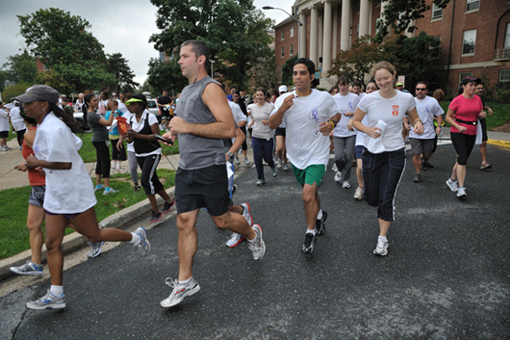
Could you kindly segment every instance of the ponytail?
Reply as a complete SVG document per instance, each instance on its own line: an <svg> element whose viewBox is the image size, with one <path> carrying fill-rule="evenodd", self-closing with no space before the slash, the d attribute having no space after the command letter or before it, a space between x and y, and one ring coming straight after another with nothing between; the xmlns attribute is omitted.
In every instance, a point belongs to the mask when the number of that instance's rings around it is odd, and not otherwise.
<svg viewBox="0 0 510 340"><path fill-rule="evenodd" d="M49 103L50 107L50 110L59 118L70 128L73 133L82 133L84 129L83 130L83 125L82 123L75 120L68 115L64 113L62 109L61 109L54 103Z"/></svg>

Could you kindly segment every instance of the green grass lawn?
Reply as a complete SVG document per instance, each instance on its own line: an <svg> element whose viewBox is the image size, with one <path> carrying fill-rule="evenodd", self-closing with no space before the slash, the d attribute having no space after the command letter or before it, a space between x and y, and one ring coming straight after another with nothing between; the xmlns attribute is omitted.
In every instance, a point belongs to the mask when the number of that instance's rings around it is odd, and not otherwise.
<svg viewBox="0 0 510 340"><path fill-rule="evenodd" d="M86 133L76 135L81 138L83 142L82 148L78 151L85 163L96 162L96 151L91 141L92 137L91 131ZM177 139L174 146L170 147L160 143L162 147L162 152L164 155L175 154L179 154L178 142ZM111 145L110 148L111 150Z"/></svg>
<svg viewBox="0 0 510 340"><path fill-rule="evenodd" d="M487 129L490 130L496 127L500 126L504 124L510 120L510 104L504 104L492 102L486 102L486 106L491 108L493 111L493 116L487 116L486 120L487 124ZM446 114L450 101L443 101L439 103L444 110ZM446 123L448 127L450 125Z"/></svg>
<svg viewBox="0 0 510 340"><path fill-rule="evenodd" d="M28 208L28 199L30 195L31 186L4 190L0 191L0 236L0 259L6 258L12 256L30 248L29 238L29 234L26 223ZM97 203L95 207L96 214L99 221L121 210L147 198L142 188L139 192L134 192L132 184L123 180L129 178L129 174L116 174L111 177L111 186L120 192L103 196L102 191L96 192ZM164 169L157 169L158 176L166 189L174 187L175 171ZM66 228L66 235L74 231Z"/></svg>

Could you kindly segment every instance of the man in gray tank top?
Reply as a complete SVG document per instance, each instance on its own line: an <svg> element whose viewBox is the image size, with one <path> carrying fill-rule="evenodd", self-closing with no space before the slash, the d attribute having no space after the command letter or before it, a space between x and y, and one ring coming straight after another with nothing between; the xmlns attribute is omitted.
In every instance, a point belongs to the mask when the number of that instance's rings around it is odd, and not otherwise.
<svg viewBox="0 0 510 340"><path fill-rule="evenodd" d="M160 305L165 308L177 305L185 298L198 292L200 287L192 275L193 261L198 246L196 224L199 209L205 207L218 228L225 228L243 235L248 239L249 247L255 260L261 259L265 253L265 247L260 226L256 224L251 227L243 215L229 211L229 198L224 140L235 136L235 125L232 113L220 85L206 74L210 53L208 47L202 42L193 40L184 42L181 46L179 63L183 74L190 82L182 92L175 111L175 115L169 124L170 131L163 136L172 140L179 138L180 160L175 179L175 196L177 211L179 269L178 280L167 279L166 283L173 288L169 297L161 301Z"/></svg>

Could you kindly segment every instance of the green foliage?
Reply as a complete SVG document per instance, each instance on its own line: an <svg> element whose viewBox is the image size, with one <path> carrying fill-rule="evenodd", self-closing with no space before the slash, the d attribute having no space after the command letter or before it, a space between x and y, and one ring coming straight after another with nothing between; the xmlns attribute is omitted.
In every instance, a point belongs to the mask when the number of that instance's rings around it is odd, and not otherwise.
<svg viewBox="0 0 510 340"><path fill-rule="evenodd" d="M0 191L0 205L3 207L0 210L0 259L6 258L17 254L25 250L30 249L29 234L26 224L28 209L28 197L30 196L31 186L4 190ZM143 200L148 199L143 190L134 193L132 184L122 179L129 176L125 174L123 175L112 175L110 182L111 186L120 192L104 196L101 191L96 192L97 203L95 209L98 221L101 221L107 217L119 211ZM175 182L175 171L166 169L158 169L157 173L165 189L173 187ZM71 229L66 229L66 234L73 232Z"/></svg>
<svg viewBox="0 0 510 340"><path fill-rule="evenodd" d="M419 27L411 25L412 21L424 17L424 13L430 10L431 6L426 4L426 0L381 0L381 1L385 7L384 14L384 19L379 21L377 25L378 32L374 41L381 42L388 34L390 29L393 29L394 33L397 35L406 31L413 32ZM451 0L434 0L433 2L440 8L445 8L450 1Z"/></svg>
<svg viewBox="0 0 510 340"><path fill-rule="evenodd" d="M510 104L510 89L498 89L498 91L496 93L497 100L499 103Z"/></svg>
<svg viewBox="0 0 510 340"><path fill-rule="evenodd" d="M273 25L272 20L265 17L261 11L254 8L252 0L193 0L189 1L171 0L150 0L158 8L156 25L162 33L153 34L149 41L155 43L155 48L161 51L165 51L169 55L185 41L196 39L206 42L211 51L211 59L216 61L214 66L224 79L241 88L247 86L253 74L253 68L260 58L269 58L274 53L269 47L272 38L266 33Z"/></svg>
<svg viewBox="0 0 510 340"><path fill-rule="evenodd" d="M13 86L11 86L2 91L2 101L6 103L10 102L11 98L15 97L24 93L32 84L25 84L21 83Z"/></svg>
<svg viewBox="0 0 510 340"><path fill-rule="evenodd" d="M298 59L298 55L296 55L292 57L285 61L284 65L282 67L282 84L286 84L288 85L293 83L293 76L292 78L293 66L294 62Z"/></svg>
<svg viewBox="0 0 510 340"><path fill-rule="evenodd" d="M188 79L183 76L176 57L174 57L168 62L164 62L157 58L151 58L149 62L149 67L147 83L151 85L151 93L155 96L162 93L163 89L167 89L176 93L181 92L184 87L188 85ZM148 91L148 89L143 88Z"/></svg>
<svg viewBox="0 0 510 340"><path fill-rule="evenodd" d="M22 54L17 54L13 56L8 56L8 62L4 63L3 68L6 69L6 75L8 80L18 83L25 83L34 84L37 76L37 72L36 59L29 55L28 50L24 50Z"/></svg>
<svg viewBox="0 0 510 340"><path fill-rule="evenodd" d="M3 71L0 70L0 92L2 92L5 88L5 83L7 80L7 72Z"/></svg>
<svg viewBox="0 0 510 340"><path fill-rule="evenodd" d="M103 45L90 33L85 30L91 27L87 20L56 8L42 9L25 16L17 15L20 22L20 31L30 52L34 56L39 57L49 71L39 73L37 81L52 86L62 93L81 92L91 88L103 88L114 82L114 77L106 71L106 64L107 60L103 50Z"/></svg>
<svg viewBox="0 0 510 340"><path fill-rule="evenodd" d="M118 93L123 92L133 92L136 87L140 85L132 79L136 76L135 75L129 66L127 60L123 57L121 53L115 53L111 55L107 55L107 71L114 76L114 83L110 87L110 91Z"/></svg>

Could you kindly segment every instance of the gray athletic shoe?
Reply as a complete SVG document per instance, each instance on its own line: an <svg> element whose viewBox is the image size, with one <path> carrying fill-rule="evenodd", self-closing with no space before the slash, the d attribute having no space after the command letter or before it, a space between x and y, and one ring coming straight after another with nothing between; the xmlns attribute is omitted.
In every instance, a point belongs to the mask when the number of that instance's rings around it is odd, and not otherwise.
<svg viewBox="0 0 510 340"><path fill-rule="evenodd" d="M376 255L383 256L387 255L388 251L388 244L387 240L378 239L378 242L376 247L373 252Z"/></svg>
<svg viewBox="0 0 510 340"><path fill-rule="evenodd" d="M258 224L254 224L252 228L256 233L256 237L254 241L249 241L249 248L252 252L253 258L256 260L262 259L265 253L266 249L265 242L264 244L263 237L263 233L261 228Z"/></svg>
<svg viewBox="0 0 510 340"><path fill-rule="evenodd" d="M31 301L26 303L26 307L29 309L39 310L48 309L62 309L66 307L65 299L65 295L58 297L54 295L48 290L46 295L38 299L39 300Z"/></svg>
<svg viewBox="0 0 510 340"><path fill-rule="evenodd" d="M200 287L194 278L191 278L190 282L186 284L180 284L177 279L173 280L170 278L166 278L165 283L166 284L173 288L171 293L168 298L165 299L160 302L160 306L164 308L172 307L182 302L184 298L189 297L197 293L200 289Z"/></svg>
<svg viewBox="0 0 510 340"><path fill-rule="evenodd" d="M147 238L147 234L145 229L142 227L140 227L136 229L135 233L141 236L141 240L139 244L136 246L141 256L146 256L150 254L150 244Z"/></svg>
<svg viewBox="0 0 510 340"><path fill-rule="evenodd" d="M90 249L86 256L89 258L94 258L100 255L102 251L102 246L104 243L104 241L94 242L92 242L88 241L88 242Z"/></svg>
<svg viewBox="0 0 510 340"><path fill-rule="evenodd" d="M21 275L39 276L43 275L43 266L41 265L36 264L32 261L28 261L23 265L19 267L10 267L10 271L16 274Z"/></svg>

